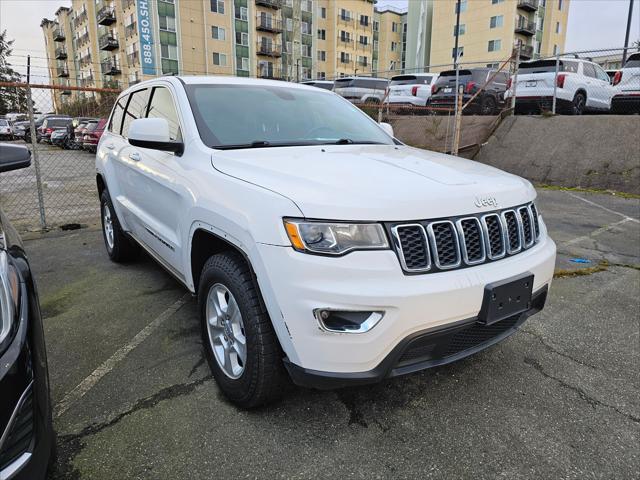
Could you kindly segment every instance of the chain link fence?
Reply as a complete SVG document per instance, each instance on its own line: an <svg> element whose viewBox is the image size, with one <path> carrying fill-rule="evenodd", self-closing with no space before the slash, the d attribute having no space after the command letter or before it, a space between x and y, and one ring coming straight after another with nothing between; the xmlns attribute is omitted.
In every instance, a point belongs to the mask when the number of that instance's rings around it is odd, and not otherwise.
<svg viewBox="0 0 640 480"><path fill-rule="evenodd" d="M2 83L0 90L18 92L24 100L18 111L25 112L12 117L12 135L4 140L19 144L26 144L32 152L32 162L30 168L3 173L0 177L0 203L4 211L18 230L25 231L62 227L73 228L79 224L96 222L99 217L99 204L97 199L95 175L95 150L118 90L11 83ZM76 100L62 103L59 98L74 92Z"/></svg>

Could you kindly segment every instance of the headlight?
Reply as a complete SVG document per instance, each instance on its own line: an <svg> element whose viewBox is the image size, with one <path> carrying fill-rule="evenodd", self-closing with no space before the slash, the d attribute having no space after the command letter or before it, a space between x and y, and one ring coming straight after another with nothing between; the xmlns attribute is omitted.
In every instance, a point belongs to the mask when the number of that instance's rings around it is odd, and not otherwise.
<svg viewBox="0 0 640 480"><path fill-rule="evenodd" d="M5 251L0 250L0 351L2 351L4 346L3 344L14 328L19 310L20 290L20 282L17 270L9 261L8 256Z"/></svg>
<svg viewBox="0 0 640 480"><path fill-rule="evenodd" d="M291 219L285 219L284 223L286 231L293 246L296 250L311 253L330 255L340 255L355 250L388 249L389 245L383 227L379 224L326 222L316 221L307 221Z"/></svg>

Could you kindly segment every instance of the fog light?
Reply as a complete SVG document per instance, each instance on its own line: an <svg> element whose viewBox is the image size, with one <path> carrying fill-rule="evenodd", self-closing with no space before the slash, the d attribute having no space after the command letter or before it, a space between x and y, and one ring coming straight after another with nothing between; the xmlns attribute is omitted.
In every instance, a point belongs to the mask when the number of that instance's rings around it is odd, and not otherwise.
<svg viewBox="0 0 640 480"><path fill-rule="evenodd" d="M321 328L326 331L336 333L363 333L367 332L377 325L384 315L383 311L351 311L324 309L315 309L314 314Z"/></svg>

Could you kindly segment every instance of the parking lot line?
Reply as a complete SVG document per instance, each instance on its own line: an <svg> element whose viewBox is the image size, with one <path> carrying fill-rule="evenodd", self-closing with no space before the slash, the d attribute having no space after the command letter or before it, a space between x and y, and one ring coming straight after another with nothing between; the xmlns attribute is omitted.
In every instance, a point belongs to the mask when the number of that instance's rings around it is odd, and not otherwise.
<svg viewBox="0 0 640 480"><path fill-rule="evenodd" d="M186 293L164 311L137 334L133 337L131 341L119 349L114 354L98 367L63 398L55 407L55 417L57 418L64 414L70 407L75 402L80 399L90 390L96 385L98 381L108 373L134 349L153 333L159 326L179 310L191 297L191 293Z"/></svg>
<svg viewBox="0 0 640 480"><path fill-rule="evenodd" d="M569 195L575 198L591 205L599 208L613 214L623 217L623 218L636 223L640 223L640 220L629 216L620 212L615 211L597 203L582 197L571 192L568 192Z"/></svg>
<svg viewBox="0 0 640 480"><path fill-rule="evenodd" d="M633 221L634 219L630 217L625 217L625 218L617 222L605 225L593 231L587 235L583 235L561 243L566 246L578 243L584 240L588 240L610 230L610 229L624 224L630 221Z"/></svg>

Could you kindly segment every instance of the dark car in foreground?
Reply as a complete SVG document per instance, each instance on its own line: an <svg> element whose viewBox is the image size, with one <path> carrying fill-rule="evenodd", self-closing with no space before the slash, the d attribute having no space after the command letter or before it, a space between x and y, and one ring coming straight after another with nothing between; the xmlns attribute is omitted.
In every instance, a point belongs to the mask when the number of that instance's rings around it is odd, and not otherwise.
<svg viewBox="0 0 640 480"><path fill-rule="evenodd" d="M504 97L509 76L507 72L499 72L491 68L471 68L458 70L458 84L463 86L463 105L471 100L470 104L464 110L464 114L494 115L504 108ZM456 70L449 70L440 73L438 80L432 86L432 93L427 105L439 109L455 109L456 93Z"/></svg>
<svg viewBox="0 0 640 480"><path fill-rule="evenodd" d="M22 480L36 480L45 478L48 467L54 456L55 447L44 336L36 285L20 238L0 208L0 479ZM0 148L0 172L28 167L30 163L30 152L25 146L2 144Z"/></svg>

